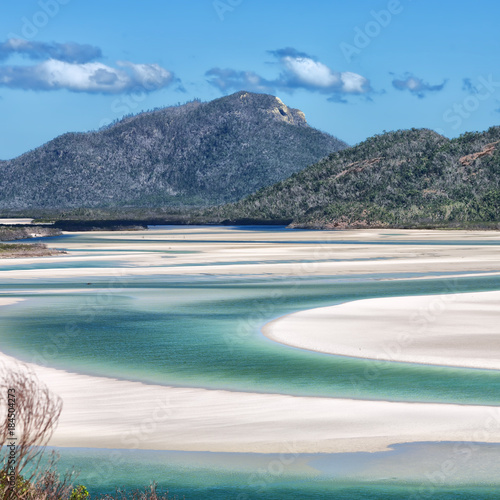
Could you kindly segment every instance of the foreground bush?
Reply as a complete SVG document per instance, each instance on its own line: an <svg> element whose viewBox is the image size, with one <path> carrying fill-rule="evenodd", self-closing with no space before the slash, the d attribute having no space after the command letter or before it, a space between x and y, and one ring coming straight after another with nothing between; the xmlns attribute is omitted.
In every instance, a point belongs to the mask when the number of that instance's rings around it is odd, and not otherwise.
<svg viewBox="0 0 500 500"><path fill-rule="evenodd" d="M90 500L90 494L85 486L73 484L76 478L75 470L61 475L57 470L57 455L53 452L46 465L42 467L43 450L55 430L62 408L62 401L48 390L26 366L7 364L0 362L0 437L0 500ZM165 493L158 491L156 483L143 490L129 492L117 490L115 495L103 495L96 497L102 500L174 500Z"/></svg>

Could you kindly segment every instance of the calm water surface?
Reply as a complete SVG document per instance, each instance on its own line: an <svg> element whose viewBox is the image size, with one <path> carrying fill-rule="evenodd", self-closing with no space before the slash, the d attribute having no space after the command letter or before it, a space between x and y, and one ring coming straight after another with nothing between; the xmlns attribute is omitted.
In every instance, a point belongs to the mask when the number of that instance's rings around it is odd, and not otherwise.
<svg viewBox="0 0 500 500"><path fill-rule="evenodd" d="M179 242L156 237L102 240L116 246L111 250L90 249L97 260L41 262L33 264L0 264L0 295L25 298L23 302L2 309L0 328L1 349L19 358L92 375L110 376L159 384L274 393L410 401L451 402L498 405L500 397L500 372L372 361L310 352L274 343L261 335L261 327L272 319L294 311L367 298L496 290L500 289L499 277L485 276L412 280L408 278L425 274L364 275L327 278L216 276L183 277L163 276L111 278L95 277L13 281L1 273L5 270L85 267L112 267L128 264L110 258L110 252L128 252L127 244ZM444 481L439 481L439 465L453 454L452 449L433 443L395 446L391 453L326 455L276 456L272 455L68 449L61 449L61 466L81 469L81 482L90 486L94 493L112 491L117 484L132 490L155 480L181 499L304 499L328 498L349 499L456 498L479 499L500 498L497 487L500 446L485 445L475 450L474 459ZM47 241L63 248L70 241L74 252L86 251L85 245L99 241L99 235L67 235ZM499 241L457 241L408 241L396 244L427 245L499 245ZM331 241L342 244L393 244L388 234L388 241ZM285 243L326 243L306 239L303 231L294 241ZM77 335L60 338L53 334L75 328ZM277 230L266 228L271 243ZM210 230L197 241L210 241ZM411 335L414 328L409 321L405 331ZM167 247L154 252L177 253Z"/></svg>

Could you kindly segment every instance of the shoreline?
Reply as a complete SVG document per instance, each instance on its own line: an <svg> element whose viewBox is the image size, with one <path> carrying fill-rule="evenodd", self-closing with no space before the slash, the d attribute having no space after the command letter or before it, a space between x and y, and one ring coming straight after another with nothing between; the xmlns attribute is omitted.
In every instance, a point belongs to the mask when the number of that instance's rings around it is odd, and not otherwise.
<svg viewBox="0 0 500 500"><path fill-rule="evenodd" d="M337 231L307 231L306 242L297 241L297 235L306 232L290 230L275 232L270 243L268 231L256 229L235 231L224 227L178 227L167 230L155 229L145 231L123 232L71 233L64 243L43 239L50 249L62 247L69 253L57 257L62 262L76 260L92 262L100 260L92 250L98 249L106 252L102 259L119 261L120 267L72 268L41 269L2 271L5 278L17 280L74 277L87 277L91 268L93 276L176 275L201 275L292 276L343 276L418 272L431 278L437 275L488 273L499 274L500 258L497 248L500 244L500 232L481 234L471 231L460 234L460 240L457 244L457 235L442 231L410 230L391 231L361 230ZM471 246L478 239L486 244ZM30 262L48 262L39 257ZM28 259L19 263L29 263Z"/></svg>
<svg viewBox="0 0 500 500"><path fill-rule="evenodd" d="M227 451L261 453L288 453L291 446L299 453L318 453L359 451L368 452L386 450L391 444L424 441L480 441L500 443L500 407L439 403L399 402L353 399L340 399L151 385L130 381L83 375L53 368L30 365L41 381L63 398L64 406L59 426L50 442L52 446L193 451ZM332 278L363 273L374 277L382 273L418 273L431 279L449 273L498 273L500 266L498 250L499 231L480 235L476 232L458 233L439 231L357 230L307 233L308 244L295 241L299 232L285 231L274 234L272 243L266 231L233 231L223 228L183 228L165 231L157 230L115 233L87 233L84 238L68 238L64 245L69 252L68 260L96 259L96 249L103 260L110 260L110 250L118 260L119 250L145 250L137 255L124 255L119 259L131 267L91 269L96 275L116 277L176 274L191 279L195 275L216 277L224 273L229 277L237 275L248 277L265 276L269 278L286 276L288 280L328 275ZM47 283L53 279L78 277L89 281L89 268L46 269L2 271L4 278L21 286L29 280ZM166 259L158 251L196 251ZM475 240L495 244L471 246ZM0 296L0 305L15 299ZM18 361L0 353L0 360ZM201 262L211 263L202 269L194 265ZM257 259L268 263L244 264ZM422 247L418 242L431 242ZM59 244L46 241L51 247ZM42 258L41 262L56 261Z"/></svg>
<svg viewBox="0 0 500 500"><path fill-rule="evenodd" d="M289 453L291 448L298 453L371 452L386 450L395 443L454 441L477 441L478 432L482 432L481 441L500 444L500 407L434 403L379 401L296 396L262 393L232 392L224 390L161 386L101 377L95 377L21 362L0 352L0 362L27 366L53 392L62 398L64 405L59 424L50 442L49 446L117 449L265 453ZM0 304L5 306L20 301L14 298L2 298Z"/></svg>
<svg viewBox="0 0 500 500"><path fill-rule="evenodd" d="M262 333L271 340L292 347L329 354L381 361L412 363L437 366L494 370L500 370L500 290L469 293L451 293L439 295L427 295L365 299L292 313L276 319L263 326Z"/></svg>
<svg viewBox="0 0 500 500"><path fill-rule="evenodd" d="M289 453L291 448L298 453L373 452L386 450L395 443L455 441L477 441L479 431L483 442L500 443L500 407L431 403L411 403L289 396L273 394L241 393L228 391L170 387L81 375L51 368L28 365L42 382L63 399L63 411L57 428L50 442L49 446L68 447L186 451L266 453ZM0 361L17 364L16 360L0 353Z"/></svg>

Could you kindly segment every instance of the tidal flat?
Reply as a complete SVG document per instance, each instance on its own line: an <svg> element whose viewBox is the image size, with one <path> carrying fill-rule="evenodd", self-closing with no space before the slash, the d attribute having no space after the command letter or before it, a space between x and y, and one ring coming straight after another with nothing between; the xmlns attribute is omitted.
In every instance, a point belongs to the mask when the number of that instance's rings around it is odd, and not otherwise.
<svg viewBox="0 0 500 500"><path fill-rule="evenodd" d="M491 231L354 230L350 231L309 231L256 227L181 227L152 227L148 231L79 233L35 240L68 252L59 256L15 259L0 268L0 347L4 363L26 362L65 403L60 423L50 443L61 452L61 465L77 464L92 491L108 491L113 485L134 488L155 479L172 493L191 498L351 498L356 488L367 498L430 498L456 498L461 493L489 499L497 484L500 449L500 371L491 361L500 359L499 337L500 233ZM95 465L99 460L106 471L106 482L95 480ZM273 324L281 325L279 340L265 333ZM463 362L474 345L473 362Z"/></svg>

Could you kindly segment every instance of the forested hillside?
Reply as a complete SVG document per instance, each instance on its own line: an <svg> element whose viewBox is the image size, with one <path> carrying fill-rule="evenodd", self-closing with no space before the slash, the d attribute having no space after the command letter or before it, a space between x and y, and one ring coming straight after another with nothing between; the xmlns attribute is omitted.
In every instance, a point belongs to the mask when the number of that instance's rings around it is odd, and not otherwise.
<svg viewBox="0 0 500 500"><path fill-rule="evenodd" d="M302 112L288 107L275 96L240 92L206 103L195 101L180 106L161 109L126 118L106 129L95 132L65 134L34 150L12 160L0 162L0 210L84 208L103 207L161 207L204 206L238 200L262 187L281 180L347 145L334 137L309 127Z"/></svg>
<svg viewBox="0 0 500 500"><path fill-rule="evenodd" d="M420 129L397 131L375 136L354 147L338 152L279 183L262 189L237 203L209 210L207 214L214 220L234 220L244 218L285 219L293 220L292 226L300 227L338 228L351 227L414 227L442 225L454 227L475 224L490 226L500 222L500 127L494 127L483 133L468 133L454 140L450 140L430 130Z"/></svg>

